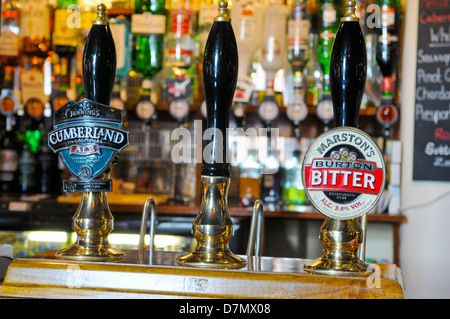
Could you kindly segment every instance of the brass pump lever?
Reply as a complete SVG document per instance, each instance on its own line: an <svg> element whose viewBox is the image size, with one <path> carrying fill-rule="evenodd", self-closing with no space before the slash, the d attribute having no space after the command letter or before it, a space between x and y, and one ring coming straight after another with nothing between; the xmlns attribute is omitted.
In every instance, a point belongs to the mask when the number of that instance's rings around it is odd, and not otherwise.
<svg viewBox="0 0 450 319"><path fill-rule="evenodd" d="M202 201L199 213L193 224L192 233L196 238L197 245L194 251L177 259L179 265L195 267L224 268L243 268L246 264L244 260L234 255L228 247L228 243L234 233L234 225L228 210L228 191L231 179L231 174L227 160L227 141L226 130L229 125L229 115L236 87L238 72L238 54L236 41L227 10L228 3L220 0L219 7L219 12L215 19L206 42L203 63L203 77L207 115L207 129L211 134L211 141L208 145L208 149L204 148L201 176L202 190Z"/></svg>

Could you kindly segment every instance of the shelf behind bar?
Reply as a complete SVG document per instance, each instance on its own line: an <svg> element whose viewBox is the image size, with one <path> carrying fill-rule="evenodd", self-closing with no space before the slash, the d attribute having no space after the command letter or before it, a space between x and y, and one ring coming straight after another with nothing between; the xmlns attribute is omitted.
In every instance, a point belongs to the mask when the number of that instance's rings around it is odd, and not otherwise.
<svg viewBox="0 0 450 319"><path fill-rule="evenodd" d="M264 206L264 217L287 218L310 219L325 219L324 215L318 212L312 206L302 206L297 210L286 209L282 207L271 207L266 204ZM29 204L27 210L32 209L33 205L38 205L40 211L45 211L46 205L51 206L53 211L60 203L62 209L61 213L64 213L70 206L75 212L80 202L63 202L59 203L55 198L50 198L37 201L25 200L19 196L7 195L0 196L0 208L3 210L8 208L11 202L20 202ZM197 205L181 205L169 203L167 203L157 205L157 214L166 214L196 216L201 207ZM128 203L109 203L110 210L114 215L114 212L127 213L142 213L143 204L138 203L134 204ZM368 221L392 223L403 223L407 221L405 215L394 215L382 213L373 213L368 215ZM230 205L229 208L231 216L240 217L251 217L253 207L242 207Z"/></svg>
<svg viewBox="0 0 450 319"><path fill-rule="evenodd" d="M301 211L289 210L281 208L269 209L265 206L264 210L264 217L287 218L310 219L325 219L324 215L316 211L313 207L307 206L309 209L306 211ZM157 206L157 214L191 215L196 216L200 208L199 206L193 205L187 205L163 204ZM368 214L368 221L392 223L401 223L406 222L406 217L402 215L393 215L382 213L375 213L371 214ZM124 204L109 204L110 208L112 212L137 213L142 211L142 205ZM252 207L247 208L243 207L229 206L230 216L241 217L251 217L252 213Z"/></svg>

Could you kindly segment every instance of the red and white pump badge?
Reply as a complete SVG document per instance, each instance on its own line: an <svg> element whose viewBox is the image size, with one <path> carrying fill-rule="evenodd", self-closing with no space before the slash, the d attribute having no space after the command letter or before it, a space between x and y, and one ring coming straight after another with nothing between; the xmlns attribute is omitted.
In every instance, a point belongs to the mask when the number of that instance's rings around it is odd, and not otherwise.
<svg viewBox="0 0 450 319"><path fill-rule="evenodd" d="M379 148L369 135L358 129L351 127L338 127L325 132L315 139L305 155L303 163L303 181L307 195L311 202L318 211L331 218L344 220L359 217L370 211L377 203L384 189L386 172L384 158Z"/></svg>

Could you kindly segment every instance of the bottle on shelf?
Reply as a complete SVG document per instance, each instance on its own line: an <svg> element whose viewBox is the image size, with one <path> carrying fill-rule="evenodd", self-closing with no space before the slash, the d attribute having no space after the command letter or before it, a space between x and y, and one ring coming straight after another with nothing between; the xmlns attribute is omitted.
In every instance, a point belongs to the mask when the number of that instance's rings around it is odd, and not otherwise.
<svg viewBox="0 0 450 319"><path fill-rule="evenodd" d="M126 99L126 106L128 110L133 110L138 102L140 98L140 93L143 79L142 78L142 74L139 73L132 69L129 73L126 80L124 87Z"/></svg>
<svg viewBox="0 0 450 319"><path fill-rule="evenodd" d="M176 199L181 201L184 205L188 205L195 202L197 191L197 167L195 163L182 163L178 168L180 172L180 177L177 181L180 187L179 192L176 192Z"/></svg>
<svg viewBox="0 0 450 319"><path fill-rule="evenodd" d="M15 118L15 114L17 110L19 102L16 95L20 96L19 90L15 90L16 84L16 75L17 71L15 66L5 65L0 66L0 71L3 75L2 82L2 86L0 98L0 113L7 117Z"/></svg>
<svg viewBox="0 0 450 319"><path fill-rule="evenodd" d="M262 168L257 158L257 150L253 148L249 149L247 158L239 165L239 200L242 206L247 207L254 205L255 200L260 198L261 192L261 188Z"/></svg>
<svg viewBox="0 0 450 319"><path fill-rule="evenodd" d="M377 107L380 102L382 76L376 58L378 31L379 26L376 25L377 20L372 17L372 14L363 15L362 28L366 43L367 59L367 78L365 92L361 108ZM367 6L370 5L376 4L377 0L370 0L364 1L360 1L365 3L364 9L367 10Z"/></svg>
<svg viewBox="0 0 450 319"><path fill-rule="evenodd" d="M58 69L61 73L57 74L55 71L52 75L55 79L52 84L51 102L53 110L57 110L60 108L71 99L72 100L76 98L75 91L70 91L70 72L67 70L71 67L67 64L69 60L65 58L59 59L53 55L53 59L57 60L54 65L54 70Z"/></svg>
<svg viewBox="0 0 450 319"><path fill-rule="evenodd" d="M163 68L163 54L164 36L166 29L166 13L164 0L136 0L133 14L131 20L131 32L133 33L135 45L133 51L134 60L133 69L137 72L141 73L145 80L153 81L154 76Z"/></svg>
<svg viewBox="0 0 450 319"><path fill-rule="evenodd" d="M25 193L36 192L38 187L38 184L36 176L37 170L37 158L43 134L42 127L42 123L44 116L44 111L45 107L39 99L31 97L28 101L26 105L20 104L18 105L17 114L17 122L18 122L16 134L18 140L21 148L19 158L19 180L20 190ZM49 108L49 103L46 103L47 108Z"/></svg>
<svg viewBox="0 0 450 319"><path fill-rule="evenodd" d="M339 15L339 0L320 0L318 34L319 34L317 50L317 58L322 66L324 72L323 79L322 98L319 102L316 108L316 115L324 122L325 126L324 130L328 130L329 124L333 118L333 112L330 89L330 61L332 49L339 22L338 13Z"/></svg>
<svg viewBox="0 0 450 319"><path fill-rule="evenodd" d="M22 41L23 52L25 56L34 60L38 59L41 61L29 61L35 65L44 64L41 60L46 58L51 48L51 11L50 7L46 1L36 0L23 0L20 12L20 29Z"/></svg>
<svg viewBox="0 0 450 319"><path fill-rule="evenodd" d="M195 18L195 5L194 1L186 0L169 0L168 22L168 26L165 51L165 57L166 65L182 69L186 72L188 68L194 64L196 56L195 55L195 49L196 45L195 36L196 23ZM179 70L179 72L183 72L183 70Z"/></svg>
<svg viewBox="0 0 450 319"><path fill-rule="evenodd" d="M306 0L295 0L292 5L292 6L288 21L288 48L287 53L288 59L294 72L298 72L302 73L305 66L309 59L310 51L308 39L310 34L311 24L308 11L307 2Z"/></svg>
<svg viewBox="0 0 450 319"><path fill-rule="evenodd" d="M189 0L170 0L168 6L168 29L166 33L164 47L164 66L162 70L158 75L158 79L160 95L160 101L164 103L168 103L169 112L178 120L180 110L189 110L191 104L199 102L198 83L198 67L196 51L198 47L195 39L197 23L196 16L196 2ZM171 110L175 110L175 117Z"/></svg>
<svg viewBox="0 0 450 319"><path fill-rule="evenodd" d="M173 99L170 102L168 106L168 110L170 115L179 122L180 126L181 126L185 125L189 115L190 111L190 106L188 100L180 95L175 95ZM176 87L176 84L174 84L174 87Z"/></svg>
<svg viewBox="0 0 450 319"><path fill-rule="evenodd" d="M18 128L16 134L20 144L19 161L19 173L18 180L19 192L26 193L33 193L37 192L38 186L38 179L36 178L37 170L37 160L36 156L39 150L41 139L41 132L38 127L40 122L30 116L24 109L23 105L19 104L17 112L18 120Z"/></svg>
<svg viewBox="0 0 450 319"><path fill-rule="evenodd" d="M262 32L263 36L262 43L261 66L266 74L266 91L263 101L258 107L258 114L267 126L271 126L273 121L279 116L279 106L275 99L274 83L276 72L284 66L286 57L286 23L288 15L288 9L286 5L282 4L282 1L274 1L265 6L264 12L264 19Z"/></svg>
<svg viewBox="0 0 450 319"><path fill-rule="evenodd" d="M330 94L330 60L332 48L339 23L338 14L338 0L321 0L320 5L320 17L318 34L319 34L317 50L317 57L324 70L323 93L326 94Z"/></svg>
<svg viewBox="0 0 450 319"><path fill-rule="evenodd" d="M238 80L234 96L234 104L232 107L232 112L235 117L239 127L244 126L246 107L249 102L252 93L254 89L253 79L249 75L250 66L252 58L258 48L260 47L262 38L261 33L263 21L263 11L264 9L262 1L258 0L250 1L241 0L239 1L233 1L233 6L231 12L231 21L235 35L238 48L239 62Z"/></svg>
<svg viewBox="0 0 450 319"><path fill-rule="evenodd" d="M15 0L7 0L4 4L1 13L1 25L0 48L0 62L2 66L7 65L11 67L17 67L20 63L21 44L20 37L20 11L17 6Z"/></svg>
<svg viewBox="0 0 450 319"><path fill-rule="evenodd" d="M23 102L26 116L32 118L34 122L38 123L42 120L46 103L48 103L48 97L45 93L44 88L44 74L38 70L31 70L21 74L21 98Z"/></svg>
<svg viewBox="0 0 450 319"><path fill-rule="evenodd" d="M266 203L276 204L280 201L281 197L281 173L279 157L279 151L275 149L268 148L268 154L262 162L261 192L260 198Z"/></svg>
<svg viewBox="0 0 450 319"><path fill-rule="evenodd" d="M35 154L31 151L30 146L26 141L22 145L19 161L19 188L22 193L35 193L37 190L37 181L36 177L37 169L37 160Z"/></svg>
<svg viewBox="0 0 450 319"><path fill-rule="evenodd" d="M381 104L378 106L376 116L378 122L384 126L383 151L385 151L385 146L387 138L389 137L391 128L398 119L398 110L394 103L394 77L395 77L400 55L400 44L399 40L400 30L400 11L401 9L399 0L381 0L377 3L381 6L381 27L379 30L376 52L376 59L382 74L382 93Z"/></svg>
<svg viewBox="0 0 450 319"><path fill-rule="evenodd" d="M16 122L16 112L19 104L14 94L14 74L16 67L14 66L5 65L0 67L1 72L3 76L2 81L3 84L0 99L0 113L5 120L5 130L1 133L0 148L0 189L5 192L14 192L18 191L18 164L20 147L14 130Z"/></svg>
<svg viewBox="0 0 450 319"><path fill-rule="evenodd" d="M0 144L0 188L2 192L8 192L12 193L18 191L19 155L20 147L19 149L19 144L16 138L13 125L14 120L13 113L5 116L6 122L5 132L1 135ZM2 109L3 114L4 97L1 101Z"/></svg>
<svg viewBox="0 0 450 319"><path fill-rule="evenodd" d="M54 31L52 37L52 43L54 51L59 59L58 64L59 74L52 74L55 78L52 96L53 94L52 100L53 110L56 110L63 106L70 99L76 99L76 93L72 84L72 63L76 53L78 44L81 41L79 29L75 25L68 25L73 11L67 9L68 5L78 5L78 1L58 1L58 5L54 13Z"/></svg>
<svg viewBox="0 0 450 319"><path fill-rule="evenodd" d="M398 0L381 0L377 3L381 6L381 28L378 29L379 31L376 52L376 59L382 74L382 98L386 100L392 100L394 87L393 82L393 77L396 71L398 65L400 53L400 44L399 40L400 28L400 4Z"/></svg>
<svg viewBox="0 0 450 319"><path fill-rule="evenodd" d="M151 85L150 80L144 79L142 82L142 86L140 94L140 99L136 105L135 110L137 117L142 121L148 125L151 125L151 120L155 118L156 114L156 108L155 104L151 100Z"/></svg>
<svg viewBox="0 0 450 319"><path fill-rule="evenodd" d="M110 103L110 106L114 107L118 109L126 112L125 102L124 101L121 96L121 92L120 79L117 77L116 77L113 88L113 91Z"/></svg>
<svg viewBox="0 0 450 319"><path fill-rule="evenodd" d="M128 75L132 68L132 60L131 56L132 54L133 35L131 32L131 24L129 19L123 15L120 15L110 19L110 25L111 31L113 35L115 44L117 56L117 61L116 74L118 78L122 81L126 81Z"/></svg>
<svg viewBox="0 0 450 319"><path fill-rule="evenodd" d="M308 0L307 2L310 15L311 25L311 33L316 34L317 34L318 24L318 3L321 1L319 0Z"/></svg>
<svg viewBox="0 0 450 319"><path fill-rule="evenodd" d="M27 110L23 104L19 103L17 110L17 128L16 135L20 143L28 144L30 151L34 154L38 153L40 143L42 138L41 123L43 119L44 115L44 109L40 115L40 117L33 116L38 113L34 113L36 109L40 112L40 103L37 103L39 107L35 108L33 107L34 101L28 104L33 105Z"/></svg>
<svg viewBox="0 0 450 319"><path fill-rule="evenodd" d="M50 71L45 65L48 56L51 49L50 19L51 15L50 7L46 1L32 0L27 0L22 4L20 25L22 40L22 49L25 56L25 71L20 73L21 99L24 105L25 113L35 121L38 122L42 120L45 105L48 101L48 93L45 87L46 84L44 70L47 76ZM37 130L37 126L33 129Z"/></svg>
<svg viewBox="0 0 450 319"><path fill-rule="evenodd" d="M316 52L317 52L318 38L317 33L311 32L309 36L309 46L313 54L310 54L310 58L307 63L306 67L304 71L305 89L305 101L308 107L316 107L321 99L322 94L323 72L322 65L318 62Z"/></svg>
<svg viewBox="0 0 450 319"><path fill-rule="evenodd" d="M59 164L58 154L53 152L48 145L48 134L53 128L53 123L52 110L48 103L44 112L44 120L40 124L40 130L42 133L42 137L40 143L38 152L36 157L37 161L36 172L37 172L38 180L36 191L42 194L60 195L62 191L62 185L61 170Z"/></svg>
<svg viewBox="0 0 450 319"><path fill-rule="evenodd" d="M71 0L69 1L58 1L58 5L54 12L54 22L52 38L52 43L54 51L56 52L61 59L65 57L69 59L73 58L76 52L77 47L81 41L81 36L79 28L77 28L76 22L71 20L71 15L74 13L67 7L71 5L78 5L78 0Z"/></svg>
<svg viewBox="0 0 450 319"><path fill-rule="evenodd" d="M284 204L288 205L304 205L306 202L306 196L302 179L302 170L301 153L298 149L293 151L292 157L286 160L283 165L282 170L282 200Z"/></svg>
<svg viewBox="0 0 450 319"><path fill-rule="evenodd" d="M286 112L289 119L294 123L296 134L300 135L300 122L304 120L308 113L307 105L304 100L304 69L309 59L310 51L308 39L311 25L308 12L307 2L304 0L296 0L292 5L291 12L288 21L288 47L287 56L290 64L292 75L292 79L293 91L289 97ZM291 79L287 75L285 79Z"/></svg>

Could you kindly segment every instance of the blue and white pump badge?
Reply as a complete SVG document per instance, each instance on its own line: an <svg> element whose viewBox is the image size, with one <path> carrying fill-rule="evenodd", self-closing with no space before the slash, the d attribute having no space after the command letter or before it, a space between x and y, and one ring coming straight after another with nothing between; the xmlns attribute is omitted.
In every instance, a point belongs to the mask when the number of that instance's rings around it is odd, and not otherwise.
<svg viewBox="0 0 450 319"><path fill-rule="evenodd" d="M106 191L111 190L111 183L104 180L95 180L108 169L116 154L126 147L129 143L129 132L122 130L123 114L121 110L86 99L81 101L77 102L70 101L54 113L54 130L49 133L48 142L49 146L55 153L60 152L63 163L72 175L76 177L77 181L64 181L64 187L67 192L80 191Z"/></svg>

